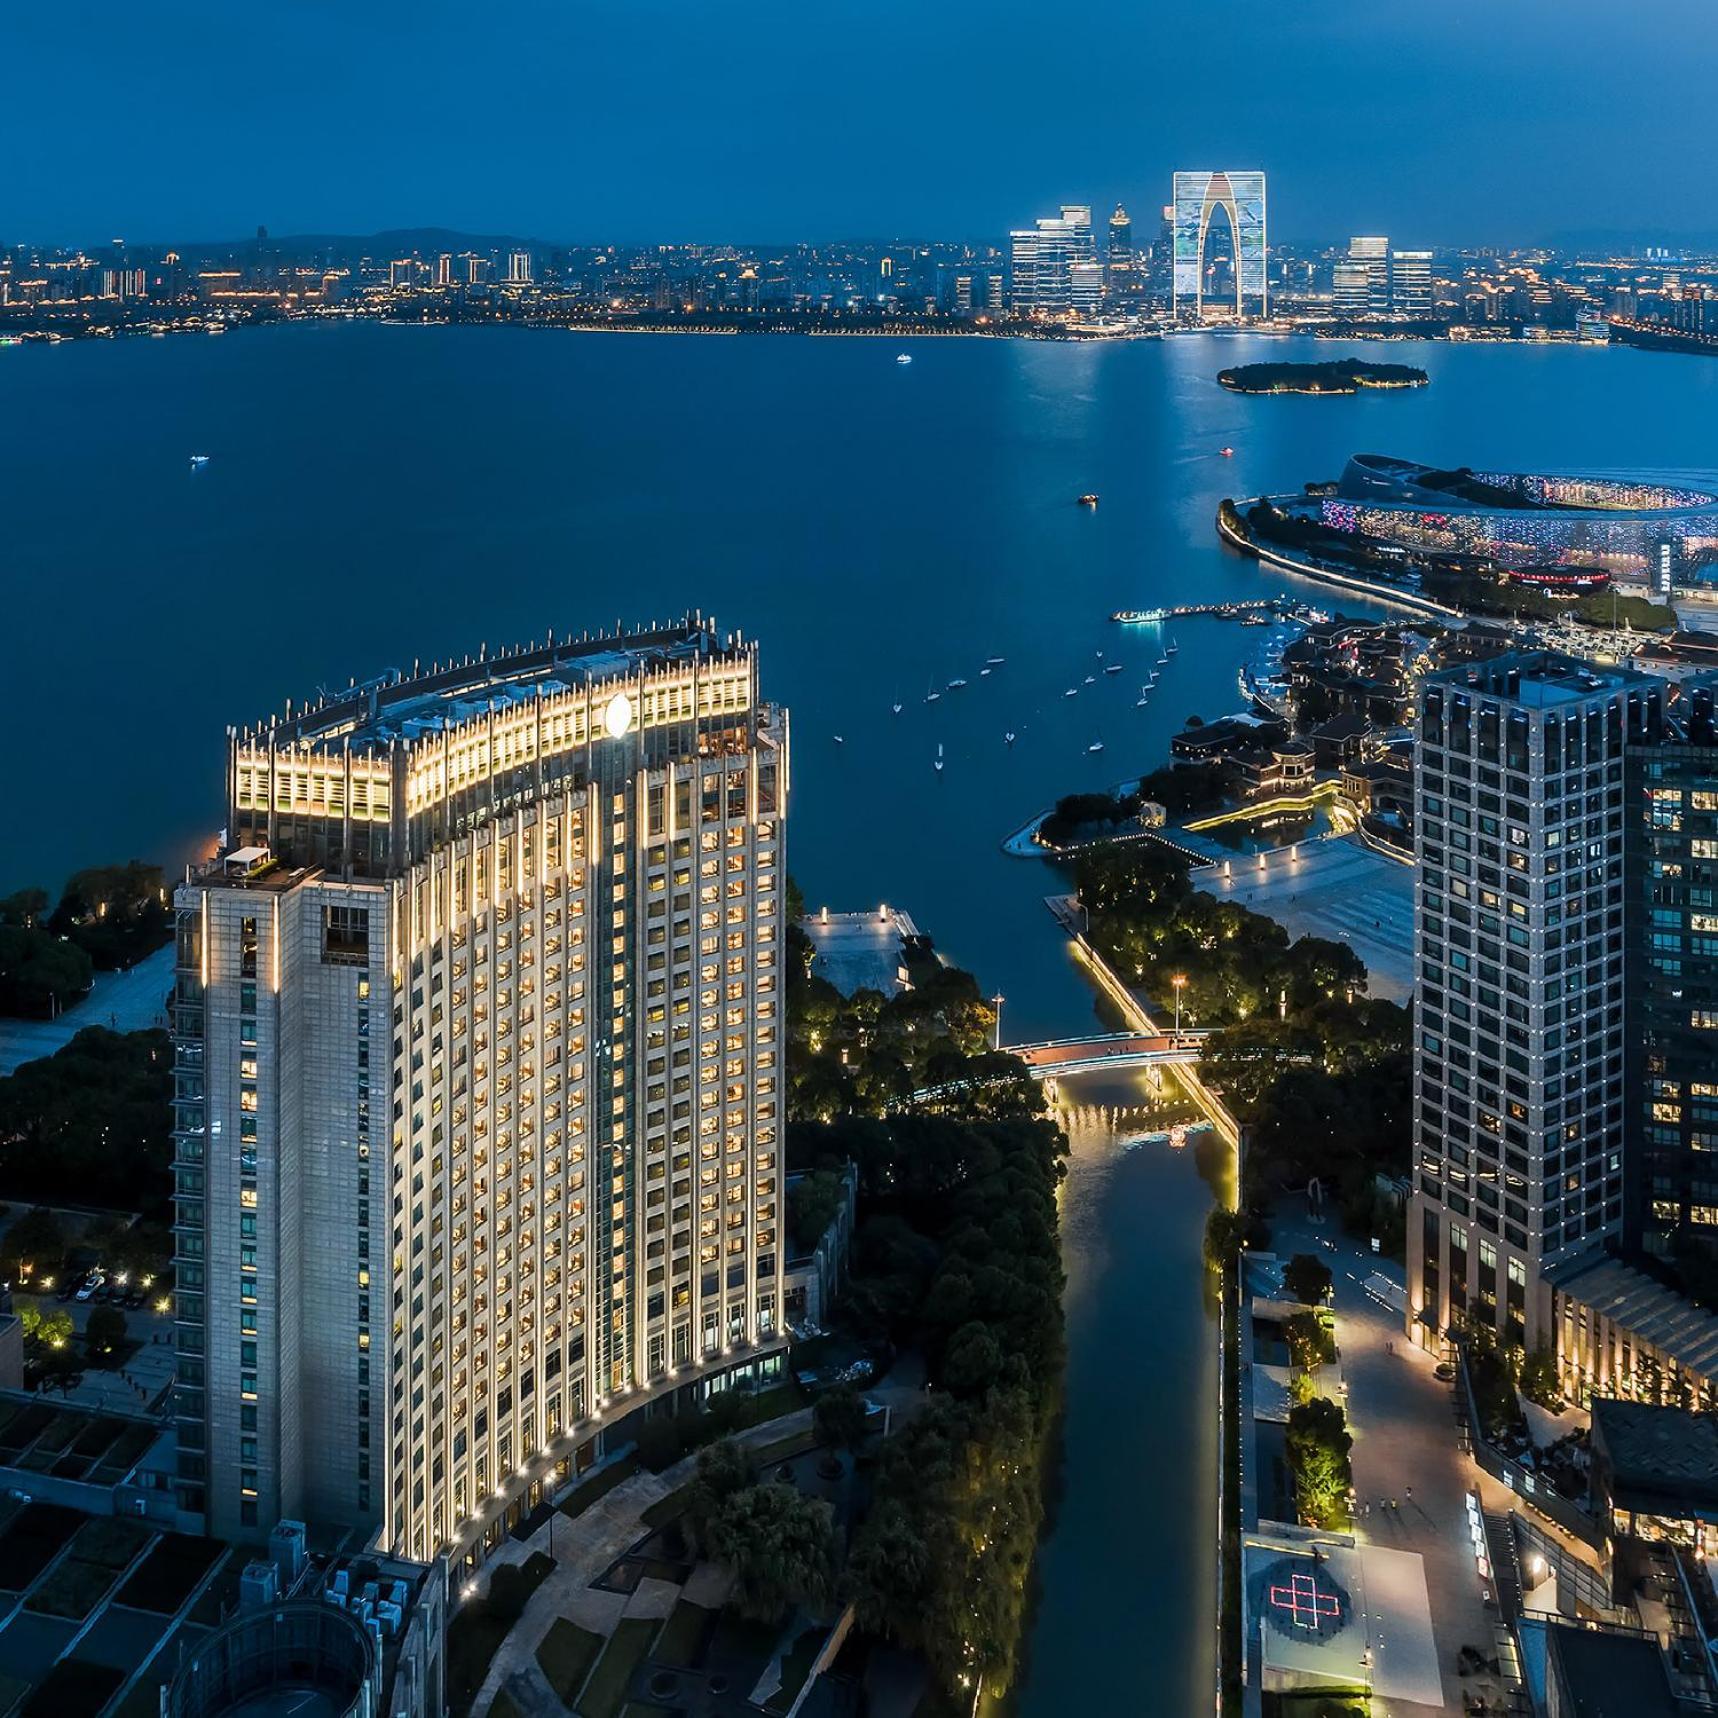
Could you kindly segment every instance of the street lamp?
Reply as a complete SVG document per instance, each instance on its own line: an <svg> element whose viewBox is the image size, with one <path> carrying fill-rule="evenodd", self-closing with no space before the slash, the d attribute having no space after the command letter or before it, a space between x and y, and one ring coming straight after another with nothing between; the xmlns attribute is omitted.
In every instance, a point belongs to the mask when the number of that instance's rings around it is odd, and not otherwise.
<svg viewBox="0 0 1718 1718"><path fill-rule="evenodd" d="M1002 993L998 993L992 997L994 1012L994 1049L999 1052L1001 1047L1001 1028L1002 1006L1005 999Z"/></svg>
<svg viewBox="0 0 1718 1718"><path fill-rule="evenodd" d="M1175 1033L1178 1040L1181 1032L1181 1015L1182 993L1187 982L1186 976L1182 974L1175 974L1171 980L1175 997Z"/></svg>

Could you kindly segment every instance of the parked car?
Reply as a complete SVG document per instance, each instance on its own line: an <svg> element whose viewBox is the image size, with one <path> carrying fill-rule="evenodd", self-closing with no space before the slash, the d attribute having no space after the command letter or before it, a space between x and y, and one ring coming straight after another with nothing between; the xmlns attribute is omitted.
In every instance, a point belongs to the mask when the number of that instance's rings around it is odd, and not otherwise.
<svg viewBox="0 0 1718 1718"><path fill-rule="evenodd" d="M1438 1380L1449 1382L1454 1380L1456 1376L1456 1366L1450 1362L1441 1362L1434 1368L1434 1375Z"/></svg>
<svg viewBox="0 0 1718 1718"><path fill-rule="evenodd" d="M96 1297L106 1282L100 1272L92 1272L76 1291L75 1300L81 1303L89 1301Z"/></svg>

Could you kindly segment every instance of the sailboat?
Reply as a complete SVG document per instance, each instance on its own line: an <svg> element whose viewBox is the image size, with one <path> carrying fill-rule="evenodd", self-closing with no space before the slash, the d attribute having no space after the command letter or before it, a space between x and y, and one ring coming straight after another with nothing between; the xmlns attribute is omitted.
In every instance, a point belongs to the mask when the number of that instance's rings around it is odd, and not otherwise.
<svg viewBox="0 0 1718 1718"><path fill-rule="evenodd" d="M1016 739L1016 735L1014 731L1006 731L1004 737L1006 746L1012 747Z"/></svg>
<svg viewBox="0 0 1718 1718"><path fill-rule="evenodd" d="M1147 706L1150 689L1149 683L1146 685L1142 685L1140 695L1136 702L1136 708L1143 708Z"/></svg>
<svg viewBox="0 0 1718 1718"><path fill-rule="evenodd" d="M903 706L901 702L897 699L892 704L891 708L893 714L897 716L902 712Z"/></svg>
<svg viewBox="0 0 1718 1718"><path fill-rule="evenodd" d="M1165 647L1166 656L1172 656L1176 654L1178 650L1178 645L1172 637L1171 637Z"/></svg>
<svg viewBox="0 0 1718 1718"><path fill-rule="evenodd" d="M1086 749L1088 754L1094 754L1101 753L1104 749L1104 743L1101 737L1097 737Z"/></svg>
<svg viewBox="0 0 1718 1718"><path fill-rule="evenodd" d="M1071 698L1078 695L1078 687L1070 687L1064 694L1064 698Z"/></svg>
<svg viewBox="0 0 1718 1718"><path fill-rule="evenodd" d="M927 691L925 701L928 703L938 701L942 693L932 684Z"/></svg>
<svg viewBox="0 0 1718 1718"><path fill-rule="evenodd" d="M934 761L934 770L940 774L944 770L943 744L939 742L936 757Z"/></svg>

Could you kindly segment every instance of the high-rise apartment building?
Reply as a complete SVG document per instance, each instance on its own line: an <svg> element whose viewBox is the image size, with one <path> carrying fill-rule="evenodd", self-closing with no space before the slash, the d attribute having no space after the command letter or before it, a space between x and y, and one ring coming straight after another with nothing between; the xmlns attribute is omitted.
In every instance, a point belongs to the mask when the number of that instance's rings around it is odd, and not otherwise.
<svg viewBox="0 0 1718 1718"><path fill-rule="evenodd" d="M518 249L509 253L507 281L511 285L524 285L531 284L534 278L532 257L529 251Z"/></svg>
<svg viewBox="0 0 1718 1718"><path fill-rule="evenodd" d="M454 256L450 253L442 253L438 256L436 271L436 286L441 289L451 288L455 284L454 275Z"/></svg>
<svg viewBox="0 0 1718 1718"><path fill-rule="evenodd" d="M1667 1258L1692 1248L1718 1261L1718 706L1718 674L1693 676L1666 690L1663 735L1630 750L1625 858L1628 942L1626 1019L1629 1027L1624 1156L1628 1171L1627 1237L1631 1246Z"/></svg>
<svg viewBox="0 0 1718 1718"><path fill-rule="evenodd" d="M1524 650L1428 677L1422 692L1416 769L1417 951L1414 1189L1408 1220L1409 1329L1425 1341L1472 1320L1529 1349L1549 1340L1549 1295L1541 1271L1622 1233L1625 1082L1624 969L1624 848L1629 815L1624 779L1630 747L1656 742L1662 726L1662 683L1636 671Z"/></svg>
<svg viewBox="0 0 1718 1718"><path fill-rule="evenodd" d="M1032 229L1017 230L1011 234L1012 268L1012 305L1017 313L1044 316L1066 316L1076 309L1076 268L1098 263L1089 206L1063 205L1058 217L1039 218ZM1079 276L1079 294L1082 299L1090 297L1090 276ZM1100 296L1102 277L1100 268L1097 279Z"/></svg>
<svg viewBox="0 0 1718 1718"><path fill-rule="evenodd" d="M788 755L786 713L760 700L755 648L694 621L643 633L551 644L374 682L228 738L226 847L177 891L176 1142L179 1500L218 1535L258 1534L282 1517L375 1530L384 1546L419 1558L494 1542L552 1478L635 1410L778 1368L782 1262L783 949Z"/></svg>
<svg viewBox="0 0 1718 1718"><path fill-rule="evenodd" d="M1389 272L1390 307L1397 317L1424 319L1434 315L1435 305L1432 272L1433 252L1397 250L1391 253Z"/></svg>

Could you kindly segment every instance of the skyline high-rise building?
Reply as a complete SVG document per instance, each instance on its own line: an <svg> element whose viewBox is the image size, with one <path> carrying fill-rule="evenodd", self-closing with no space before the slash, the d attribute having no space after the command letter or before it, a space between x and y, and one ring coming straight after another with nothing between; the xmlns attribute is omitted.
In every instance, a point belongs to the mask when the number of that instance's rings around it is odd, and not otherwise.
<svg viewBox="0 0 1718 1718"><path fill-rule="evenodd" d="M1384 236L1352 236L1349 242L1345 267L1338 265L1335 296L1338 310L1350 314L1386 315L1391 309L1388 238Z"/></svg>
<svg viewBox="0 0 1718 1718"><path fill-rule="evenodd" d="M782 1263L783 950L788 759L786 713L761 701L755 647L694 621L642 633L551 644L372 683L228 739L228 845L176 892L176 1411L182 1504L218 1536L253 1537L283 1517L376 1534L383 1546L417 1558L493 1545L525 1508L641 1404L678 1404L719 1380L778 1369Z"/></svg>
<svg viewBox="0 0 1718 1718"><path fill-rule="evenodd" d="M1391 309L1396 316L1421 319L1434 315L1435 304L1432 274L1433 252L1421 250L1398 250L1391 253L1389 283Z"/></svg>
<svg viewBox="0 0 1718 1718"><path fill-rule="evenodd" d="M1107 265L1113 275L1129 275L1134 271L1135 263L1132 221L1125 207L1118 204L1109 219L1108 230Z"/></svg>
<svg viewBox="0 0 1718 1718"><path fill-rule="evenodd" d="M524 285L531 284L534 278L532 257L530 252L522 249L516 249L509 254L507 280L509 285Z"/></svg>
<svg viewBox="0 0 1718 1718"><path fill-rule="evenodd" d="M1260 171L1176 172L1173 177L1173 245L1172 310L1200 321L1208 319L1206 299L1207 248L1213 217L1220 214L1229 228L1233 253L1234 316L1237 321L1247 320L1250 304L1259 318L1268 316L1266 196L1266 175Z"/></svg>
<svg viewBox="0 0 1718 1718"><path fill-rule="evenodd" d="M1718 673L1688 676L1666 692L1663 736L1656 742L1630 748L1627 829L1625 833L1628 1057L1625 1132L1628 1191L1626 1234L1630 1246L1670 1260L1690 1252L1702 1255L1708 1268L1718 1265L1718 707Z"/></svg>
<svg viewBox="0 0 1718 1718"><path fill-rule="evenodd" d="M1629 747L1656 742L1661 732L1663 686L1649 675L1540 652L1513 651L1481 665L1433 674L1422 689L1416 768L1417 947L1414 1184L1407 1225L1409 1328L1418 1340L1440 1343L1445 1331L1474 1319L1528 1350L1553 1340L1544 1270L1622 1234L1624 1190L1624 845L1628 820L1624 776Z"/></svg>
<svg viewBox="0 0 1718 1718"><path fill-rule="evenodd" d="M1062 205L1059 216L1039 218L1033 228L1017 230L1011 234L1012 287L1011 302L1016 313L1063 318L1076 310L1076 267L1098 262L1089 205ZM1089 296L1089 277L1081 275L1079 293L1082 305Z"/></svg>

